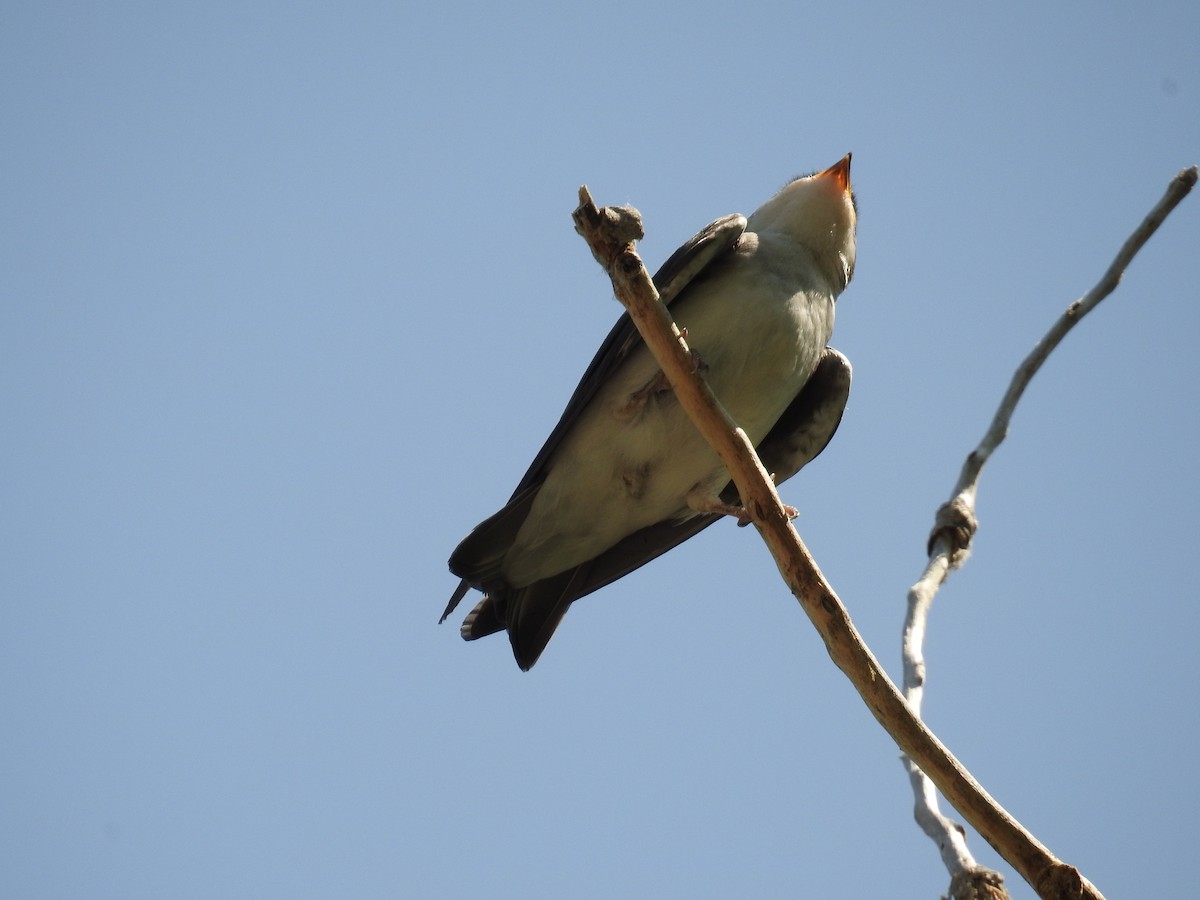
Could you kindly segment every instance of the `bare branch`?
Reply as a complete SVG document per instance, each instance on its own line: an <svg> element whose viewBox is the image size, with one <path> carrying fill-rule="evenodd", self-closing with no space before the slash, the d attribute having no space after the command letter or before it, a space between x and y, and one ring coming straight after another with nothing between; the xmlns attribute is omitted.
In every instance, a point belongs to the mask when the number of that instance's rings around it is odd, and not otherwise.
<svg viewBox="0 0 1200 900"><path fill-rule="evenodd" d="M1171 182L1164 195L1124 244L1099 282L1081 298L1073 302L1018 367L990 425L977 447L967 457L950 501L939 508L928 545L929 561L919 581L909 590L907 613L903 631L904 695L915 714L920 714L926 675L923 645L929 611L935 595L951 570L960 567L967 559L976 528L975 501L982 467L1006 437L1014 410L1034 375L1069 331L1116 288L1131 260L1197 182L1196 166L1180 172ZM941 814L932 784L911 760L905 759L915 796L915 817L923 830L935 841L954 882L967 873L985 871L976 867L959 826Z"/></svg>
<svg viewBox="0 0 1200 900"><path fill-rule="evenodd" d="M978 446L966 459L954 495L970 494L972 508L975 487L984 464L1006 436L1014 409L1030 381L1053 350L1073 327L1116 288L1130 262L1172 211L1190 191L1197 181L1197 168L1193 166L1178 173L1171 181L1164 195L1124 244L1099 282L1081 298L1072 303L1048 332L1019 366L986 433Z"/></svg>

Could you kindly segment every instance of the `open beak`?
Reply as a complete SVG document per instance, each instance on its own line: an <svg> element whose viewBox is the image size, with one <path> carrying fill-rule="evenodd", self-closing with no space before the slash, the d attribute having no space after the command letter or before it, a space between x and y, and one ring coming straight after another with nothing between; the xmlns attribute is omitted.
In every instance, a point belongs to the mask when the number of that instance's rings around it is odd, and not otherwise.
<svg viewBox="0 0 1200 900"><path fill-rule="evenodd" d="M822 177L827 176L831 176L835 178L842 190L849 190L850 186L850 173L851 153L847 153L841 160L820 174Z"/></svg>

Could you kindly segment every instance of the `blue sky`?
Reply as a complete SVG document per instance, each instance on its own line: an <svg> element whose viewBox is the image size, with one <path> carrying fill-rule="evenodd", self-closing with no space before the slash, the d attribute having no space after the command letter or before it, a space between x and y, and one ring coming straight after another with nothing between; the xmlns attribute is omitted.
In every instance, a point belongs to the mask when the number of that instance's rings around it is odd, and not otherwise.
<svg viewBox="0 0 1200 900"><path fill-rule="evenodd" d="M855 387L842 429L828 452L782 491L802 511L797 525L873 649L896 676L905 591L921 572L926 532L1019 361L1064 307L1092 284L1177 170L1200 161L1200 6L1167 4L618 4L6 3L0 11L0 416L0 717L0 893L12 897L934 897L947 886L935 849L916 829L899 754L836 670L753 532L724 524L574 607L535 670L519 673L502 637L467 645L437 619L454 584L444 562L460 537L507 498L619 309L570 220L577 187L643 211L651 267L713 217L752 210L788 179L853 153L860 222L857 276L841 300L834 342L855 364ZM1003 805L1110 896L1183 896L1190 890L1200 735L1191 685L1196 596L1200 198L1191 197L1135 261L1118 292L1072 334L1034 382L981 486L976 553L938 597L929 638L928 722ZM973 852L1008 875L1016 897L1032 894L975 834Z"/></svg>

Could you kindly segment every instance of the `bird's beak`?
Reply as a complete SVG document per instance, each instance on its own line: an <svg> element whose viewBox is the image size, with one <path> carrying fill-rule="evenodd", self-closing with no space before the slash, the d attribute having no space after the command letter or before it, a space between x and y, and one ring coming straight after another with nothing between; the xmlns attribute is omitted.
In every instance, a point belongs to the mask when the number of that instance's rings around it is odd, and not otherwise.
<svg viewBox="0 0 1200 900"><path fill-rule="evenodd" d="M847 153L841 160L820 174L821 177L828 176L834 177L842 190L849 190L850 184L850 173L851 153Z"/></svg>

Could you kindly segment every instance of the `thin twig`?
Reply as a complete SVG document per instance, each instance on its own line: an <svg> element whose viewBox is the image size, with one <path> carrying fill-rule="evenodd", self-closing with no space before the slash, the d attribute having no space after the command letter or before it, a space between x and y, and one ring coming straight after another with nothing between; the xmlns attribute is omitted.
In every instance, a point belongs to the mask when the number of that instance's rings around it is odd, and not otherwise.
<svg viewBox="0 0 1200 900"><path fill-rule="evenodd" d="M955 490L956 496L970 490L973 501L974 489L984 464L1006 436L1013 412L1026 387L1049 355L1071 329L1117 287L1131 261L1173 210L1190 191L1197 181L1197 167L1193 166L1180 172L1173 178L1161 199L1124 243L1111 264L1097 284L1080 299L1071 304L1018 368L992 422L979 445L966 459Z"/></svg>
<svg viewBox="0 0 1200 900"><path fill-rule="evenodd" d="M616 295L626 308L676 393L677 399L728 468L748 513L770 549L789 588L816 627L836 665L847 675L872 713L907 755L917 762L942 792L980 833L988 839L1032 885L1059 869L1068 869L992 799L914 713L856 631L845 608L794 530L772 484L743 432L724 413L692 363L632 243L641 235L640 220L635 211L597 210L585 188L580 189L580 206L574 214L576 227L611 278ZM627 223L615 236L612 231L614 221ZM638 228L626 227L631 216L638 220ZM1101 898L1094 890L1081 896Z"/></svg>
<svg viewBox="0 0 1200 900"><path fill-rule="evenodd" d="M1162 198L1125 242L1100 281L1081 298L1073 302L1018 367L981 442L966 458L950 501L939 508L928 546L929 558L924 573L908 592L908 604L902 639L905 696L914 713L920 714L926 678L923 645L929 611L938 589L952 570L961 566L968 557L976 528L975 505L979 480L984 464L1007 436L1012 416L1028 384L1054 349L1079 321L1115 290L1132 259L1197 182L1196 166L1180 172L1171 182ZM952 880L967 872L982 873L966 847L965 834L956 824L941 813L933 787L918 766L905 757L914 793L916 818L923 831L937 844Z"/></svg>

